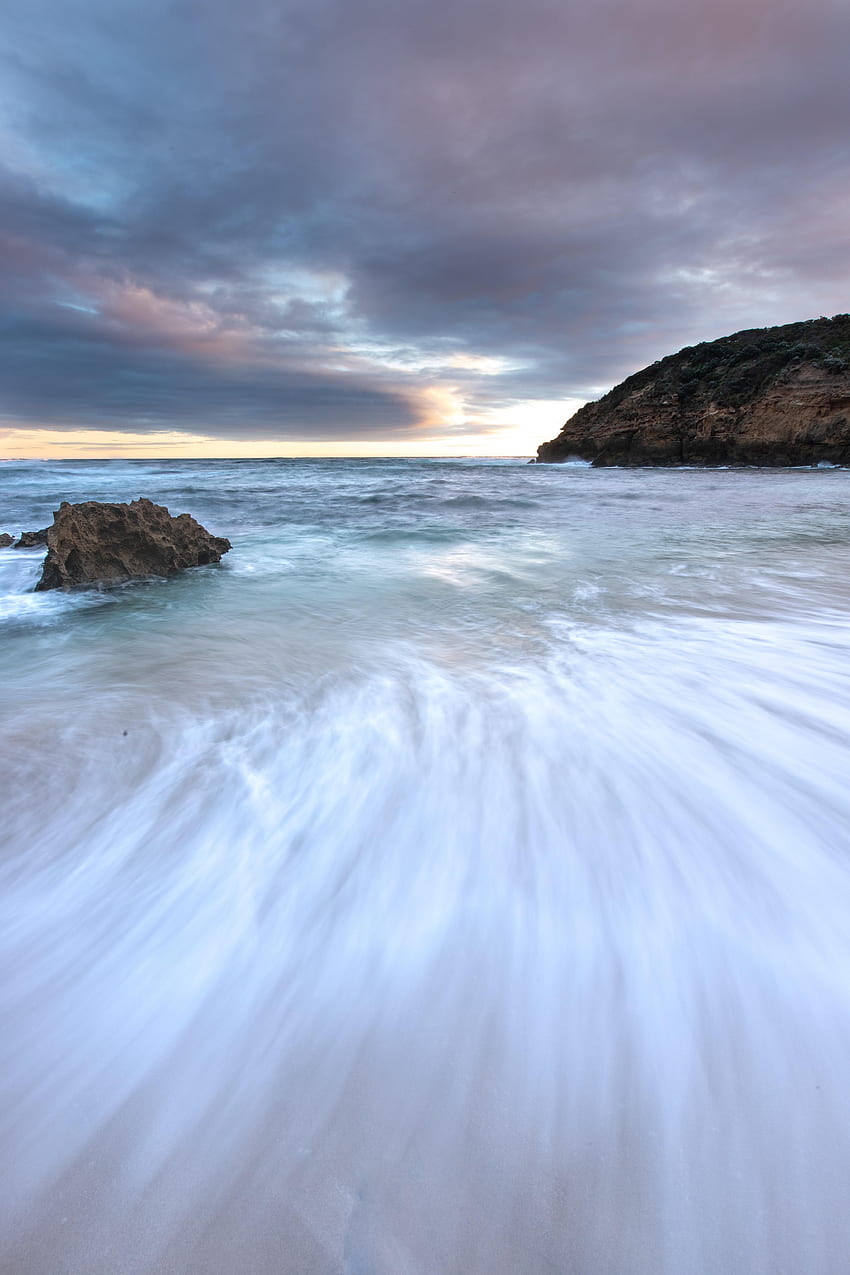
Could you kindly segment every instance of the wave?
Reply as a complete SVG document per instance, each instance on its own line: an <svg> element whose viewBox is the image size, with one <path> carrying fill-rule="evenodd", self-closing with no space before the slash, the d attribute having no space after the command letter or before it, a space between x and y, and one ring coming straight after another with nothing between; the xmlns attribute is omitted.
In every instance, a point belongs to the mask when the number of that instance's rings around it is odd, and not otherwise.
<svg viewBox="0 0 850 1275"><path fill-rule="evenodd" d="M11 717L5 811L18 853L5 863L0 938L4 967L3 1147L17 1168L5 1201L19 1270L34 1236L56 1268L231 1271L239 1246L270 1254L302 1243L298 1269L319 1271L323 1253L362 1271L431 1270L677 1272L738 1268L753 1272L829 1269L817 1255L847 1251L842 1171L850 1151L844 1079L850 1036L850 995L845 980L850 879L838 844L847 820L845 701L835 695L842 645L815 627L700 621L619 632L574 627L533 664L424 658L403 643L374 650L369 667L275 682L216 667L217 651L188 642L179 665L170 641L79 657L75 673ZM34 759L44 779L37 804L29 794ZM91 1255L109 1237L106 1263Z"/></svg>

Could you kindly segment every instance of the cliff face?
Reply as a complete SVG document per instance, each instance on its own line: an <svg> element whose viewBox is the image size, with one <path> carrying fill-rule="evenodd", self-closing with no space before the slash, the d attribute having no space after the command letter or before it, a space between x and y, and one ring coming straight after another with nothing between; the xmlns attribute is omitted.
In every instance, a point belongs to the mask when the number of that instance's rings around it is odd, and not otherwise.
<svg viewBox="0 0 850 1275"><path fill-rule="evenodd" d="M850 465L850 314L777 327L747 330L713 342L688 347L631 376L598 401L585 405L564 425L558 437L538 447L539 462L559 462L574 458L588 460L597 466L754 465L773 466L815 464L821 461Z"/></svg>

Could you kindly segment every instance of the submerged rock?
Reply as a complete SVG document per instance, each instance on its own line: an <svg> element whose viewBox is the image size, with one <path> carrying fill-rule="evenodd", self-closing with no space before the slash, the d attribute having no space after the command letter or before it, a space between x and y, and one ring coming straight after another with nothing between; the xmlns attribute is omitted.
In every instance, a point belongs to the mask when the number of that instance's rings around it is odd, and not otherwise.
<svg viewBox="0 0 850 1275"><path fill-rule="evenodd" d="M558 437L538 447L538 461L556 463L578 458L599 466L815 465L821 462L850 465L850 315L846 314L772 328L747 330L722 339L686 348L632 375L598 401L586 404L564 425Z"/></svg>
<svg viewBox="0 0 850 1275"><path fill-rule="evenodd" d="M63 588L82 584L113 583L152 576L169 576L187 568L216 563L232 546L227 539L213 536L188 513L172 517L166 508L141 497L134 502L114 504L90 501L78 504L62 503L47 534L48 551L36 590Z"/></svg>
<svg viewBox="0 0 850 1275"><path fill-rule="evenodd" d="M7 548L13 544L14 539L9 533L2 533L0 536L0 548Z"/></svg>
<svg viewBox="0 0 850 1275"><path fill-rule="evenodd" d="M44 528L39 530L21 533L20 537L15 544L15 548L30 548L47 545L48 532L49 528Z"/></svg>

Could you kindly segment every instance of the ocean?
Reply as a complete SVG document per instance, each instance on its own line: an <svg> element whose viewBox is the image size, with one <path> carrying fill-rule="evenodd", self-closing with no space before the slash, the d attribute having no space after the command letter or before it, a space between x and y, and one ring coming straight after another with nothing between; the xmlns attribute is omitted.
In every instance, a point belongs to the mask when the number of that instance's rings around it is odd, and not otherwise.
<svg viewBox="0 0 850 1275"><path fill-rule="evenodd" d="M59 501L154 499L234 543L221 565L107 590L35 594L40 552L0 550L0 1155L3 1169L0 1269L22 1275L846 1275L850 1265L850 625L850 471L634 471L473 460L6 462L0 466L0 533L45 527Z"/></svg>

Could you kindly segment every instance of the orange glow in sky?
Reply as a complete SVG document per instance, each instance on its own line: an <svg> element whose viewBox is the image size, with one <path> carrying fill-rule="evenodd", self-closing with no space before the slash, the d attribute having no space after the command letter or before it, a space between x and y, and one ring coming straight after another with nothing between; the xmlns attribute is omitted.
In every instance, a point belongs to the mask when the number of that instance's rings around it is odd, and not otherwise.
<svg viewBox="0 0 850 1275"><path fill-rule="evenodd" d="M439 395L434 391L431 403L433 424L429 429L413 432L405 439L350 440L229 439L179 431L125 432L116 433L103 430L15 427L0 429L0 459L210 458L434 456L469 455L494 456L533 456L539 443L556 435L564 421L581 405L579 400L531 401L484 415L464 416L449 390ZM440 413L448 429L444 434L440 432Z"/></svg>

